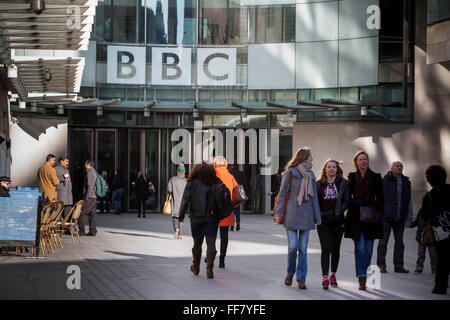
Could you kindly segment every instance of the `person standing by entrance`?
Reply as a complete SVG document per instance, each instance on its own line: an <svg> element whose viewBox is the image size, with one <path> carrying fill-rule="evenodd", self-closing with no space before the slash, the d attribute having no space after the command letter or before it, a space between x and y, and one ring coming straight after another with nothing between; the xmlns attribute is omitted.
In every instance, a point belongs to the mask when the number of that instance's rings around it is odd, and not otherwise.
<svg viewBox="0 0 450 320"><path fill-rule="evenodd" d="M377 263L381 273L386 273L386 259L387 247L392 229L395 241L394 250L394 271L398 273L410 273L404 267L404 246L403 239L404 229L409 227L412 220L413 212L411 190L411 183L409 178L403 175L403 164L398 161L392 163L390 171L383 177L384 207L384 213L383 228L384 238L379 240L377 250Z"/></svg>
<svg viewBox="0 0 450 320"><path fill-rule="evenodd" d="M59 163L55 168L57 176L60 182L57 188L57 195L58 193L57 199L64 202L64 206L65 206L62 217L64 218L69 212L73 204L72 182L68 168L69 162L68 156L59 158Z"/></svg>
<svg viewBox="0 0 450 320"><path fill-rule="evenodd" d="M354 155L353 162L356 172L350 172L348 178L351 201L346 218L345 238L353 239L355 247L355 261L356 273L359 283L359 290L366 290L366 285L367 269L371 264L372 252L373 254L374 239L383 239L383 189L381 175L372 171L369 167L369 159L368 154L364 151L359 151ZM376 211L377 217L377 221L373 223L366 222L360 220L360 207L368 208L372 213Z"/></svg>
<svg viewBox="0 0 450 320"><path fill-rule="evenodd" d="M277 224L280 224L283 214L284 208L286 205L284 225L287 233L288 243L287 275L284 283L288 286L292 285L292 280L295 273L297 273L298 289L307 289L305 284L307 272L307 249L309 237L309 231L315 229L315 224L321 225L321 218L316 181L312 168L312 163L313 159L309 147L302 147L296 151L295 155L288 163L285 171L283 175L281 185L276 204L276 209L275 216ZM289 195L287 203L285 196ZM296 265L297 257L298 255L298 264Z"/></svg>
<svg viewBox="0 0 450 320"><path fill-rule="evenodd" d="M238 168L236 163L232 164L230 169L229 171L239 185L242 185L247 195L249 194L249 187L246 178L245 174L241 171ZM239 206L234 209L235 220L236 224L236 231L240 231L240 216L241 206ZM234 231L234 226L230 226L230 231Z"/></svg>
<svg viewBox="0 0 450 320"><path fill-rule="evenodd" d="M121 174L120 170L116 169L113 176L111 184L112 196L112 201L114 205L115 209L115 213L120 215L120 214L122 210L121 203L122 205L122 199L125 187L125 183Z"/></svg>
<svg viewBox="0 0 450 320"><path fill-rule="evenodd" d="M344 213L347 209L350 201L350 196L348 188L348 181L343 176L343 171L338 161L330 159L326 161L322 169L321 174L317 182L318 195L322 224L317 227L318 234L321 246L321 264L323 277L322 282L323 289L328 289L330 282L332 287L337 287L336 274L339 262L340 254L340 247L344 231L344 226L345 218ZM331 275L328 279L330 264L330 255L331 257Z"/></svg>
<svg viewBox="0 0 450 320"><path fill-rule="evenodd" d="M94 188L98 175L94 167L94 161L89 159L85 163L86 174L84 183L83 192L85 201L78 222L79 231L79 235L96 236L97 232L96 225L96 215L97 197ZM85 230L85 219L87 215L89 226L89 231L86 235Z"/></svg>
<svg viewBox="0 0 450 320"><path fill-rule="evenodd" d="M145 203L148 196L148 189L149 187L147 182L141 170L140 172L139 170L137 179L135 182L135 191L137 199L138 211L138 218L142 217L141 216L141 206L142 208L143 218L146 218L145 211Z"/></svg>
<svg viewBox="0 0 450 320"><path fill-rule="evenodd" d="M10 197L9 190L11 185L11 181L9 177L5 176L1 176L0 179L0 197Z"/></svg>
<svg viewBox="0 0 450 320"><path fill-rule="evenodd" d="M234 201L233 194L233 189L238 186L237 182L227 169L227 161L225 157L221 156L216 156L213 161L213 165L217 176L225 186L229 189L231 197L232 202ZM232 212L229 216L224 219L220 221L219 225L220 229L220 239L221 237L220 249L219 268L225 268L225 259L227 251L228 243L228 232L230 227L234 226L234 213Z"/></svg>
<svg viewBox="0 0 450 320"><path fill-rule="evenodd" d="M172 221L174 233L174 239L182 239L182 229L183 223L180 222L179 215L180 207L184 192L187 182L185 175L186 170L182 162L177 168L177 175L172 177L169 181L167 188L167 192L172 194Z"/></svg>
<svg viewBox="0 0 450 320"><path fill-rule="evenodd" d="M60 182L57 176L56 171L54 167L56 161L56 157L52 154L48 154L46 158L46 162L39 168L38 172L38 176L39 192L44 192L44 197L51 201L57 199L57 193L56 188Z"/></svg>

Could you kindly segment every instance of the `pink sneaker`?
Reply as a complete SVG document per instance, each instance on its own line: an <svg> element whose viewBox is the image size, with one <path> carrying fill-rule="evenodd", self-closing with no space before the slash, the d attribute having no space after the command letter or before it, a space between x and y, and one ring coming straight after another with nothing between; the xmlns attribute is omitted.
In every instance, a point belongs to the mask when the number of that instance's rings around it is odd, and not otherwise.
<svg viewBox="0 0 450 320"><path fill-rule="evenodd" d="M322 282L322 286L324 290L328 290L329 284L329 280L326 274L323 278Z"/></svg>
<svg viewBox="0 0 450 320"><path fill-rule="evenodd" d="M330 278L331 286L333 287L337 287L338 285L337 286L337 281L335 275L332 275Z"/></svg>

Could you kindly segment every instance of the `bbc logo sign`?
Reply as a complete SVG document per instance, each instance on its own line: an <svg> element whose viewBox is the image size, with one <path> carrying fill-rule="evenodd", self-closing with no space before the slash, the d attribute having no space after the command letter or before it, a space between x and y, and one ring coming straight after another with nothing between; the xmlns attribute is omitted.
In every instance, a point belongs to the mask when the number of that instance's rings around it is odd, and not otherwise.
<svg viewBox="0 0 450 320"><path fill-rule="evenodd" d="M158 85L189 85L193 84L191 79L192 69L192 49L181 47L168 48L154 47L152 49L151 80L149 84ZM197 81L197 85L228 86L236 85L236 48L197 48L197 59L196 63ZM146 84L146 47L142 47L108 46L107 73L107 83L132 84Z"/></svg>

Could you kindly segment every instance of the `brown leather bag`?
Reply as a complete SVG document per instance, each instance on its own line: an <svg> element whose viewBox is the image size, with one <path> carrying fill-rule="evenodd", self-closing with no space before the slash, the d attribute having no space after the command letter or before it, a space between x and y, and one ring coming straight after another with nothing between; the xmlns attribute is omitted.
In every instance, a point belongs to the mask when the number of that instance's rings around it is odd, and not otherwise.
<svg viewBox="0 0 450 320"><path fill-rule="evenodd" d="M361 206L360 209L360 221L362 222L374 224L378 223L378 213L376 208L374 207L369 207Z"/></svg>
<svg viewBox="0 0 450 320"><path fill-rule="evenodd" d="M168 193L166 197L166 198L163 209L163 213L166 214L171 215L172 213L172 194L170 193Z"/></svg>
<svg viewBox="0 0 450 320"><path fill-rule="evenodd" d="M286 193L284 205L282 219L281 217L279 225L280 224L284 224L285 220L286 210L286 208L290 193L290 188L292 181L293 177L292 172L289 181L288 188L289 192ZM278 198L278 194L275 198L273 213L273 219L275 223L276 221L276 203Z"/></svg>
<svg viewBox="0 0 450 320"><path fill-rule="evenodd" d="M423 245L428 245L426 246L434 245L435 243L434 231L431 225L431 194L429 191L428 195L429 201L428 208L429 206L429 216L428 223L424 228L421 234L421 241Z"/></svg>

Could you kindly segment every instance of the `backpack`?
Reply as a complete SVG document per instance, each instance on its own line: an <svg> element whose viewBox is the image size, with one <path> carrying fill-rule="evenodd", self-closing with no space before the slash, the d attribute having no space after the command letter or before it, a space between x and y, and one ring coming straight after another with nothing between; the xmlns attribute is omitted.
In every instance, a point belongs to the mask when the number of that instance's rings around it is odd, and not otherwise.
<svg viewBox="0 0 450 320"><path fill-rule="evenodd" d="M229 189L219 180L210 188L209 193L209 199L210 209L213 213L213 216L220 220L222 220L229 216L233 211L233 206L231 200L231 195Z"/></svg>
<svg viewBox="0 0 450 320"><path fill-rule="evenodd" d="M108 187L106 182L101 175L97 174L97 178L94 187L94 191L97 197L105 197L107 192Z"/></svg>

